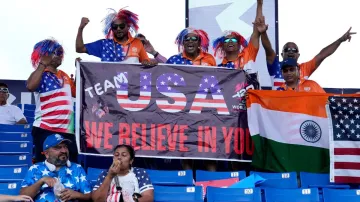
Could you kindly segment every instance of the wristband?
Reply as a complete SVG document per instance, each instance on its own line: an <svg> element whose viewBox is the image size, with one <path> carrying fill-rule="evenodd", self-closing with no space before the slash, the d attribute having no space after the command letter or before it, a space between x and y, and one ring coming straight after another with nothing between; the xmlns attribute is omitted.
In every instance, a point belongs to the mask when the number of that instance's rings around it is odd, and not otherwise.
<svg viewBox="0 0 360 202"><path fill-rule="evenodd" d="M159 54L157 51L154 55L154 58L156 58Z"/></svg>

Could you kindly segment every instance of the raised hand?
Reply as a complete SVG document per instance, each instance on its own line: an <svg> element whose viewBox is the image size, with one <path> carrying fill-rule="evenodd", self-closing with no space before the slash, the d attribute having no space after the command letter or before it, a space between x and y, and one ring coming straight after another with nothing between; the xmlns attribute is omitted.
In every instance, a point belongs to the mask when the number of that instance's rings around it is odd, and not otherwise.
<svg viewBox="0 0 360 202"><path fill-rule="evenodd" d="M259 33L265 33L263 32L267 31L268 27L268 24L265 24L265 18L266 17L262 16L258 18L257 18L255 22L253 22L254 26L255 26Z"/></svg>
<svg viewBox="0 0 360 202"><path fill-rule="evenodd" d="M87 24L89 23L89 19L85 17L84 16L81 20L81 22L79 28L80 29L84 29Z"/></svg>
<svg viewBox="0 0 360 202"><path fill-rule="evenodd" d="M350 42L352 35L356 34L356 32L351 32L352 27L349 28L349 29L340 39L341 42L345 42L347 40Z"/></svg>

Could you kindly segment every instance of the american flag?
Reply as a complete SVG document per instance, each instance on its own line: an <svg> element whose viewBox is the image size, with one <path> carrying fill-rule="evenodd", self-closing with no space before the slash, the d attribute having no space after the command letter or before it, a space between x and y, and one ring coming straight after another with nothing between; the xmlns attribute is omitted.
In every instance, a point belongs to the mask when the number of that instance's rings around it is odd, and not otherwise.
<svg viewBox="0 0 360 202"><path fill-rule="evenodd" d="M273 86L273 90L275 90L279 87L285 82L282 76L281 69L281 62L279 62L278 58L275 58L275 59L272 65L267 64L268 71L270 75Z"/></svg>
<svg viewBox="0 0 360 202"><path fill-rule="evenodd" d="M216 108L219 115L220 114L228 115L230 114L224 99L222 92L222 90L218 84L219 83L216 78L215 76L209 75L204 75L199 85L199 88L192 105L190 111L190 113L196 113L200 114L202 110L204 107L211 108ZM210 93L212 95L212 99L207 99L207 97Z"/></svg>
<svg viewBox="0 0 360 202"><path fill-rule="evenodd" d="M34 126L35 126L53 131L65 133L73 133L72 119L73 113L73 107L72 102L71 89L68 78L63 77L61 80L54 73L47 72L42 75L42 80L38 90L39 102L37 102L37 109L36 107Z"/></svg>
<svg viewBox="0 0 360 202"><path fill-rule="evenodd" d="M124 82L118 86L117 91L117 100L121 107L129 111L139 111L147 107L150 102L151 96L151 73L143 72L141 72L140 77L140 86L137 87L140 88L140 94L138 99L136 100L130 100L128 94L130 94L130 96L132 92L128 93L129 86L129 82ZM127 78L126 81L129 81L127 71L122 74Z"/></svg>
<svg viewBox="0 0 360 202"><path fill-rule="evenodd" d="M168 100L157 100L156 102L159 108L163 110L163 111L175 113L180 111L184 109L186 105L187 100L185 94L181 93L178 89L178 86L185 86L185 79L177 74L173 73L165 73L167 74L162 74L157 80L157 90L164 95L170 98L172 100L166 99Z"/></svg>
<svg viewBox="0 0 360 202"><path fill-rule="evenodd" d="M360 97L344 97L333 96L329 97L328 116L331 121L330 138L330 181L337 183L360 183L360 107Z"/></svg>

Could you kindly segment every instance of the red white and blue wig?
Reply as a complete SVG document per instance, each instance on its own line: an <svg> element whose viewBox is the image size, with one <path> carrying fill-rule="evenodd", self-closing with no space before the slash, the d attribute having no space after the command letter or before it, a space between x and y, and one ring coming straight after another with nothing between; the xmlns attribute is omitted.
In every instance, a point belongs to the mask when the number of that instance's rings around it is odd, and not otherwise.
<svg viewBox="0 0 360 202"><path fill-rule="evenodd" d="M222 36L219 37L213 41L213 45L214 55L216 57L222 58L225 56L225 52L223 49L224 42L227 36L231 35L232 36L236 38L238 42L237 42L240 47L240 52L249 45L248 44L248 43L244 37L237 32L233 31L225 31Z"/></svg>
<svg viewBox="0 0 360 202"><path fill-rule="evenodd" d="M108 9L110 10L106 17L104 18L103 23L104 28L103 29L104 34L107 39L112 39L113 37L113 32L111 28L112 24L115 20L120 19L124 20L130 28L130 32L134 32L134 34L136 34L139 28L138 23L138 15L130 11L125 9L121 9L117 12L113 9Z"/></svg>
<svg viewBox="0 0 360 202"><path fill-rule="evenodd" d="M183 48L183 43L185 39L185 38L189 33L193 33L197 35L199 37L200 41L201 48L203 52L208 52L209 43L209 39L208 35L204 30L191 28L185 28L179 33L175 41L175 44L178 45L178 51L181 52L182 52Z"/></svg>
<svg viewBox="0 0 360 202"><path fill-rule="evenodd" d="M31 55L31 62L34 68L36 69L39 63L42 56L47 56L53 54L54 54L59 57L63 60L64 54L64 50L62 46L54 39L45 39L35 44L33 51Z"/></svg>

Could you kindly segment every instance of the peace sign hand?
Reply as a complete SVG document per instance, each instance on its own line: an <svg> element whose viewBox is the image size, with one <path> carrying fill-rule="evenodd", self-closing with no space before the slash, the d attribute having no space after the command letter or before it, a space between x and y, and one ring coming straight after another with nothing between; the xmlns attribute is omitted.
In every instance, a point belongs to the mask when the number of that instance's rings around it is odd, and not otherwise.
<svg viewBox="0 0 360 202"><path fill-rule="evenodd" d="M350 36L356 34L356 32L350 32L352 28L351 26L349 29L340 39L341 42L345 42L347 40L350 42L352 36Z"/></svg>

